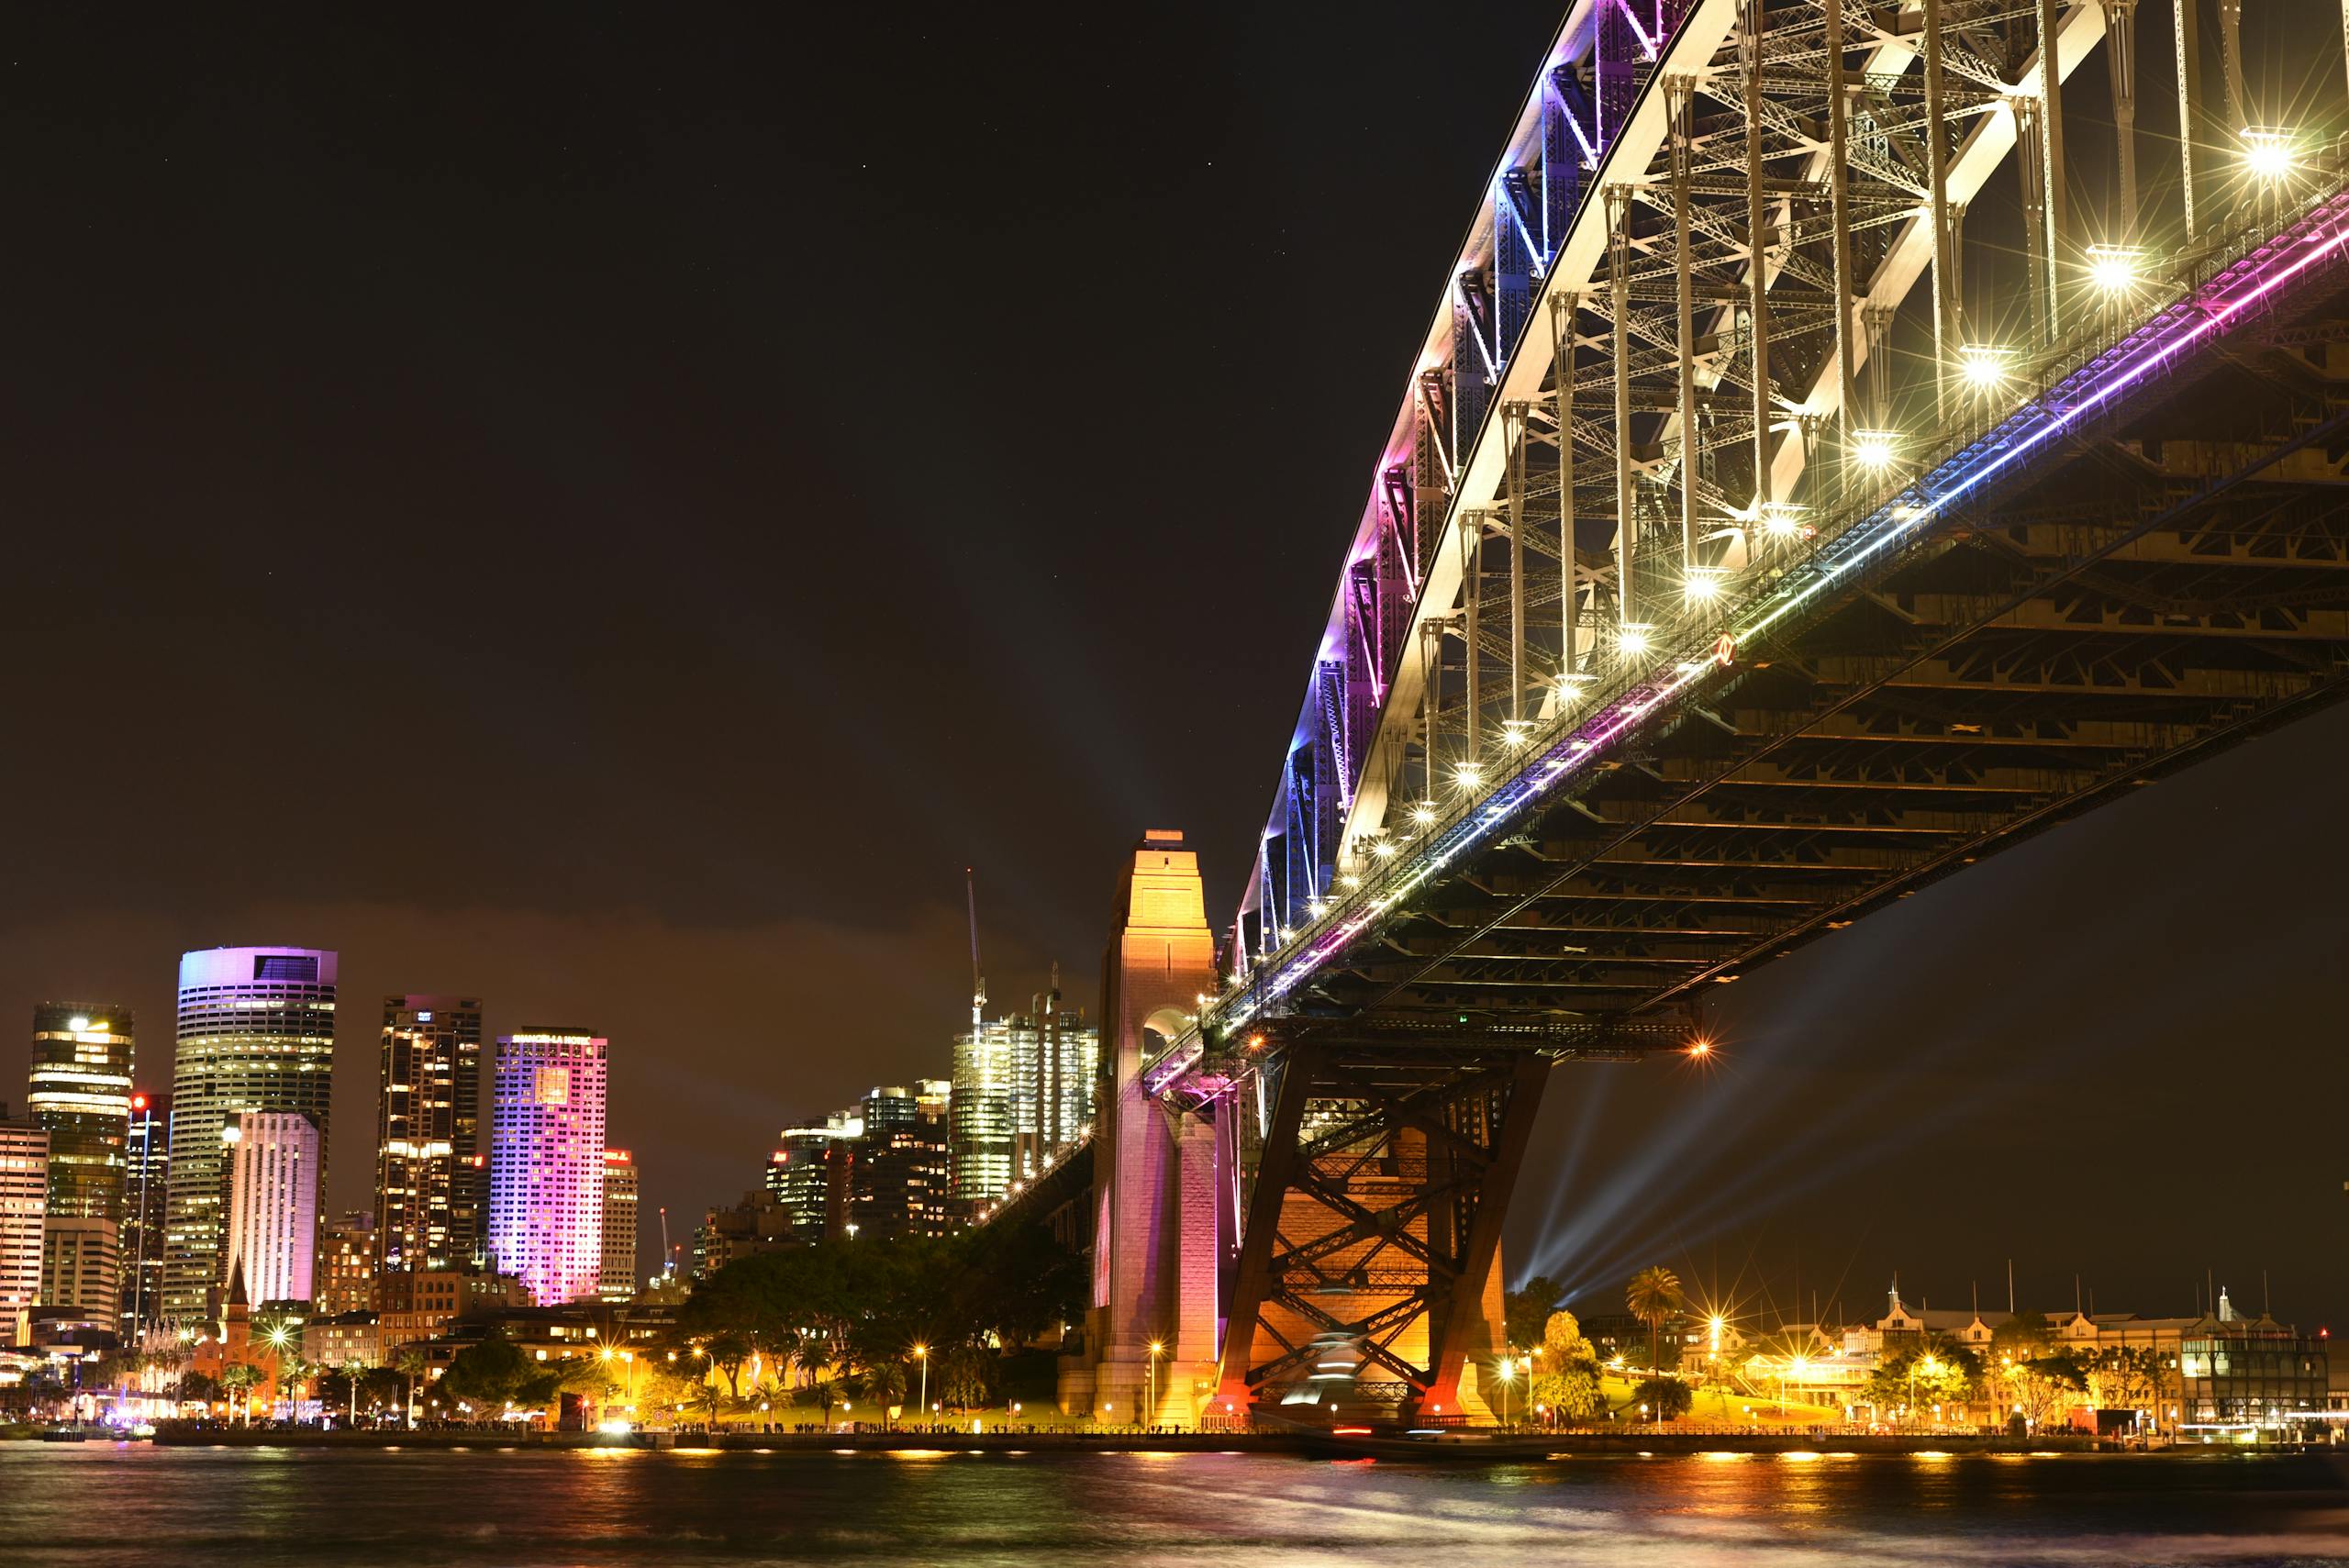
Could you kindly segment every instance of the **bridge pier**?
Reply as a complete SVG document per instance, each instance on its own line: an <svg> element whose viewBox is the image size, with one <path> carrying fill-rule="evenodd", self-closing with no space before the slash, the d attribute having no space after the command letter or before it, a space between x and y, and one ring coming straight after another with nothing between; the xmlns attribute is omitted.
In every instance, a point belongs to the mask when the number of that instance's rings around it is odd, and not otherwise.
<svg viewBox="0 0 2349 1568"><path fill-rule="evenodd" d="M1204 995L1218 990L1213 936L1208 926L1197 857L1175 831L1151 830L1123 869L1103 978L1104 1076L1095 1138L1095 1286L1084 1352L1063 1365L1060 1403L1070 1413L1197 1426L1214 1391L1219 1332L1219 1278L1234 1237L1229 1206L1218 1199L1230 1177L1213 1109L1182 1109L1143 1092L1142 1062L1186 1029Z"/></svg>

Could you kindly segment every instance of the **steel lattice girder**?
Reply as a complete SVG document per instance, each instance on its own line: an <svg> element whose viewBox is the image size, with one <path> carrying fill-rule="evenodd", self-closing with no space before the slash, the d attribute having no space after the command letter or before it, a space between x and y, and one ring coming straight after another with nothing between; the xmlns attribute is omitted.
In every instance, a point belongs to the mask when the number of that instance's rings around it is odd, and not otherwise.
<svg viewBox="0 0 2349 1568"><path fill-rule="evenodd" d="M1318 673L1291 748L1326 754L1338 766L1344 821L1330 828L1326 786L1305 811L1287 796L1330 764L1285 769L1259 873L1250 879L1236 949L1245 962L1305 925L1386 828L1398 773L1424 771L1431 679L1451 683L1433 721L1437 750L1459 751L1471 684L1486 723L1554 701L1525 691L1529 670L1553 668L1565 621L1554 584L1472 609L1464 602L1464 539L1495 558L1559 560L1557 463L1514 461L1508 450L1531 440L1557 450L1556 360L1562 347L1542 302L1574 296L1572 338L1599 364L1618 309L1644 352L1630 363L1633 423L1575 416L1577 620L1593 626L1623 594L1619 539L1594 549L1589 536L1626 516L1660 533L1681 490L1708 558L1733 567L1749 557L1752 516L1737 465L1760 439L1772 445L1775 494L1793 497L1809 446L1787 431L1833 414L1842 393L1832 371L1837 271L1819 255L1856 246L1867 271L1841 318L1849 338L1860 314L1897 304L1920 274L1934 240L1918 214L1934 145L1945 150L1949 198L1962 206L2014 144L2013 118L1994 109L2036 70L2038 10L2027 5L1942 3L1948 80L1932 102L1921 87L1914 13L1851 9L1843 17L1843 90L1831 82L1826 0L1742 6L1732 0L1664 1L1652 36L1604 0L1572 9L1492 181L1375 476L1352 562L1410 561L1365 628L1364 595L1342 584L1324 644L1375 657L1377 707L1332 725ZM1685 269L1702 304L1692 331L1664 312L1620 306L1607 286L1608 188L1635 195L1629 298L1670 301ZM1759 240L1776 352L1764 399L1772 428L1758 430L1752 407L1755 342L1733 303L1749 292ZM2074 70L2102 37L2102 9L2085 2L2060 6L2060 73ZM1767 209L1757 231L1744 204L1748 153ZM1686 125L1680 224L1673 197L1675 124ZM1840 160L1828 152L1836 104L1849 106ZM1747 71L1745 27L1758 17L1760 45ZM1847 347L1856 370L1870 357L1865 336ZM1684 445L1678 428L1690 406L1700 417ZM1410 473L1408 517L1394 475ZM1310 853L1280 841L1309 830ZM1673 230L1687 233L1686 255L1674 257ZM1697 360L1695 387L1678 369Z"/></svg>

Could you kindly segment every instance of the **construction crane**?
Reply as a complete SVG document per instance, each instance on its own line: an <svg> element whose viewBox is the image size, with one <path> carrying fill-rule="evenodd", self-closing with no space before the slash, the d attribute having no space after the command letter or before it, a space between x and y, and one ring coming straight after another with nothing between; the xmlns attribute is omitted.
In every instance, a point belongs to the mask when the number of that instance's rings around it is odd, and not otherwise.
<svg viewBox="0 0 2349 1568"><path fill-rule="evenodd" d="M966 895L968 906L974 985L973 1005L973 1028L974 1040L983 1030L983 1014L986 999L986 988L982 971L975 906L974 871L966 865Z"/></svg>

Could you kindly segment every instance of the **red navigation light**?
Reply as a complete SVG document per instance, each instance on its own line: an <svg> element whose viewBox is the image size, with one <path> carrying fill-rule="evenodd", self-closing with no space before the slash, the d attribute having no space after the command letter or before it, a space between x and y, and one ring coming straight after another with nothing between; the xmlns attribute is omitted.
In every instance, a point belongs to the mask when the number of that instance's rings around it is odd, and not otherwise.
<svg viewBox="0 0 2349 1568"><path fill-rule="evenodd" d="M133 1109L142 1109L146 1108L148 1102L146 1095L139 1095L132 1097L131 1106Z"/></svg>

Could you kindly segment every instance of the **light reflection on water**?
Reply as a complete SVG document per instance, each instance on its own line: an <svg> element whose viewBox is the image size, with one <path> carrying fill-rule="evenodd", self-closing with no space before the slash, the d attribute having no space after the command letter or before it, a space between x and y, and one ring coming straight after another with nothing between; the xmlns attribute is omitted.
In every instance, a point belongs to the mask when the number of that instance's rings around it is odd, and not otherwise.
<svg viewBox="0 0 2349 1568"><path fill-rule="evenodd" d="M1640 1564L1661 1568L1752 1562L1796 1568L1874 1568L1877 1565L2349 1564L2349 1497L2324 1466L2295 1461L1799 1457L1572 1458L1537 1465L1339 1465L1247 1455L927 1455L909 1464L881 1454L251 1451L0 1444L0 1562L26 1565L378 1562L424 1565L684 1563L951 1563L966 1568L1245 1562L1276 1568L1447 1563Z"/></svg>

